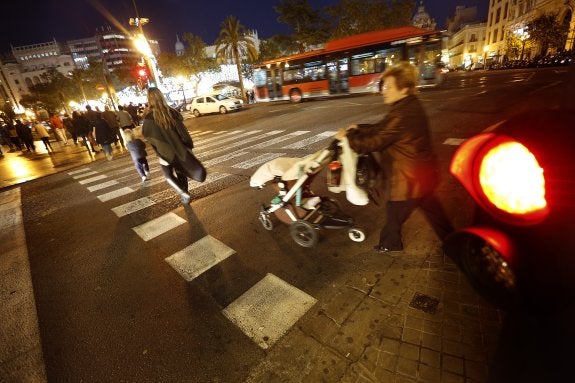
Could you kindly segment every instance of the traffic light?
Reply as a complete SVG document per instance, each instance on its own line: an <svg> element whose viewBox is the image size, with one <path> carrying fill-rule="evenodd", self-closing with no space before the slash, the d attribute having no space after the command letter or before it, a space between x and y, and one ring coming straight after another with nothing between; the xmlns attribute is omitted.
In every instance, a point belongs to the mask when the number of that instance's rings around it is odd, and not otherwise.
<svg viewBox="0 0 575 383"><path fill-rule="evenodd" d="M575 115L567 110L529 111L511 118L487 133L482 133L465 141L453 156L450 171L472 198L476 206L473 223L448 237L444 245L446 254L456 261L475 289L491 302L500 306L507 306L512 303L527 302L532 306L541 303L546 310L559 307L575 294L575 187L575 163L572 150L575 145Z"/></svg>
<svg viewBox="0 0 575 383"><path fill-rule="evenodd" d="M150 76L149 71L147 67L144 63L138 63L136 66L135 71L135 75L138 85L141 89L147 87L149 78Z"/></svg>

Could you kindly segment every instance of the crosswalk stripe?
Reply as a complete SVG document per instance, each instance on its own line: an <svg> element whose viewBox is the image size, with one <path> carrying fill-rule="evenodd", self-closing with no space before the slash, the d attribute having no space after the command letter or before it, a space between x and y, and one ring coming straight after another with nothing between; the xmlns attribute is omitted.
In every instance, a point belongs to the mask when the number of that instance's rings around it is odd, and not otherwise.
<svg viewBox="0 0 575 383"><path fill-rule="evenodd" d="M165 261L172 266L187 282L191 281L209 269L235 253L235 251L214 237L208 235L165 259Z"/></svg>
<svg viewBox="0 0 575 383"><path fill-rule="evenodd" d="M141 198L122 205L115 207L111 209L118 217L122 217L133 213L151 206L155 205L155 202L151 199L147 197L143 197Z"/></svg>
<svg viewBox="0 0 575 383"><path fill-rule="evenodd" d="M112 180L99 184L87 187L88 191L92 192L96 191L113 186L118 184L118 181L114 180Z"/></svg>
<svg viewBox="0 0 575 383"><path fill-rule="evenodd" d="M300 149L308 145L315 143L319 141L324 140L328 137L332 137L338 132L334 131L327 131L317 135L304 139L283 147L283 149Z"/></svg>
<svg viewBox="0 0 575 383"><path fill-rule="evenodd" d="M266 153L250 159L231 166L234 168L248 169L267 161L269 161L278 157L280 157L286 154L287 153Z"/></svg>
<svg viewBox="0 0 575 383"><path fill-rule="evenodd" d="M214 132L210 130L208 131L197 131L197 133L192 133L191 136L193 137L197 137L205 135Z"/></svg>
<svg viewBox="0 0 575 383"><path fill-rule="evenodd" d="M237 137L233 136L234 137L227 137L221 140L204 145L200 142L199 144L195 146L196 149L203 150L216 146L219 146L225 143L232 141L237 140ZM245 137L253 135L261 132L261 130L253 130L255 131L246 132L246 133L241 136ZM248 138L247 140L243 140L242 143L250 142L254 138Z"/></svg>
<svg viewBox="0 0 575 383"><path fill-rule="evenodd" d="M186 220L180 217L174 213L170 212L147 222L138 226L132 228L144 241L148 241L157 237L169 231L174 228L187 222Z"/></svg>
<svg viewBox="0 0 575 383"><path fill-rule="evenodd" d="M198 142L194 144L197 147L204 145L210 142L222 139L224 137L228 137L235 136L243 132L242 130L235 130L237 131L226 132L224 131L215 133L212 137L204 139L198 140Z"/></svg>
<svg viewBox="0 0 575 383"><path fill-rule="evenodd" d="M312 307L316 304L317 300L313 297L284 281L272 274L268 274L241 296L225 308L222 312L229 320L237 326L251 339L259 346L264 349L268 349L278 340Z"/></svg>
<svg viewBox="0 0 575 383"><path fill-rule="evenodd" d="M247 143L251 143L255 138L247 138L242 140L241 140L224 146L216 149L211 149L207 151L201 151L200 149L198 156L204 159L208 155L212 155L243 145ZM262 135L262 138L269 136L276 135L283 132L282 130L276 130L267 132ZM206 148L201 148L204 150Z"/></svg>
<svg viewBox="0 0 575 383"><path fill-rule="evenodd" d="M89 183L91 183L104 179L108 178L108 176L103 174L98 176L97 176L89 178L89 179L80 180L79 183L82 185Z"/></svg>
<svg viewBox="0 0 575 383"><path fill-rule="evenodd" d="M266 148L274 144L285 141L297 136L307 133L309 133L309 131L297 131L290 133L280 137L277 137L273 139L251 146L252 149Z"/></svg>
<svg viewBox="0 0 575 383"><path fill-rule="evenodd" d="M250 152L245 152L240 150L229 154L226 154L204 162L203 164L207 167L215 165L225 161L231 160L231 159L244 155L246 155Z"/></svg>
<svg viewBox="0 0 575 383"><path fill-rule="evenodd" d="M77 170L68 172L67 174L69 175L73 175L85 172L90 170L90 168L88 167L84 168L82 168Z"/></svg>
<svg viewBox="0 0 575 383"><path fill-rule="evenodd" d="M98 174L100 173L97 171L89 171L81 174L74 175L72 178L74 179L78 179L93 175Z"/></svg>
<svg viewBox="0 0 575 383"><path fill-rule="evenodd" d="M132 188L128 187L124 187L120 189L119 189L100 195L96 196L101 202L105 202L116 198L133 192L135 191Z"/></svg>

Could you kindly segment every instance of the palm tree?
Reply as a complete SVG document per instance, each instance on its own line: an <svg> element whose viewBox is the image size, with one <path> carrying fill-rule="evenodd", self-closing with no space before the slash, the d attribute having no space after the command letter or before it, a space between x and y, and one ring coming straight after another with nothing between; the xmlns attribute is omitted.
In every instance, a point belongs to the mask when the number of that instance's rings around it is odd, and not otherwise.
<svg viewBox="0 0 575 383"><path fill-rule="evenodd" d="M233 16L228 16L221 25L220 34L216 41L216 56L220 62L226 62L230 60L236 64L242 97L245 101L245 92L242 75L241 66L241 57L248 57L252 62L257 60L258 54L254 39L251 35L248 34L246 28Z"/></svg>

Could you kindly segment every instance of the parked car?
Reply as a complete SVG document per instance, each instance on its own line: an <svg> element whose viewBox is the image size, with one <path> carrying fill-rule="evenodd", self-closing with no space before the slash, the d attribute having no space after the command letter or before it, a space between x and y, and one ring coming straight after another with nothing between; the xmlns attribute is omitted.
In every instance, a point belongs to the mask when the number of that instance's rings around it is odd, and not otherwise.
<svg viewBox="0 0 575 383"><path fill-rule="evenodd" d="M219 94L215 95L207 95L194 98L191 104L190 109L196 117L198 117L203 114L214 113L219 113L224 114L230 111L238 110L243 107L243 100L224 96Z"/></svg>

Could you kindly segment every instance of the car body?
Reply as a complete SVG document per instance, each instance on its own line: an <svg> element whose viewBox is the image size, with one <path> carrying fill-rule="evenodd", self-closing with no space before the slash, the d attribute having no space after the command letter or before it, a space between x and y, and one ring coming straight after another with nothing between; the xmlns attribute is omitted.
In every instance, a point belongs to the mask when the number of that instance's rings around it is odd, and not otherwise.
<svg viewBox="0 0 575 383"><path fill-rule="evenodd" d="M207 95L196 97L192 100L189 108L196 117L198 117L204 114L215 113L219 113L224 114L230 111L240 110L243 106L243 100L232 98L219 94L215 94L213 95Z"/></svg>

